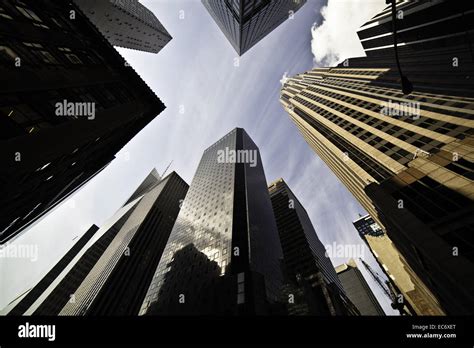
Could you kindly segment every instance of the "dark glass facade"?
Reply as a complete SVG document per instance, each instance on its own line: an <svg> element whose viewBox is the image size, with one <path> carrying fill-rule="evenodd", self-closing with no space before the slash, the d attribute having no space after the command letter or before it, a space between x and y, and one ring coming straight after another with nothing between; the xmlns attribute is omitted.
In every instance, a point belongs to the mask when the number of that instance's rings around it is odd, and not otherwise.
<svg viewBox="0 0 474 348"><path fill-rule="evenodd" d="M151 280L162 255L165 246L180 209L180 203L185 197L189 186L174 172L173 172L152 186L146 194L142 196L123 226L78 288L74 293L75 301L66 303L59 314L63 315L137 315Z"/></svg>
<svg viewBox="0 0 474 348"><path fill-rule="evenodd" d="M8 312L8 315L23 315L26 311L53 282L86 244L95 234L99 228L95 225L93 225L74 245L61 259L41 280L38 284L37 284L23 297L19 303L15 305L13 309Z"/></svg>
<svg viewBox="0 0 474 348"><path fill-rule="evenodd" d="M361 315L372 316L381 316L386 315L374 295L354 261L350 260L348 264L344 264L336 268L338 276L345 290L348 297L360 312Z"/></svg>
<svg viewBox="0 0 474 348"><path fill-rule="evenodd" d="M153 53L158 53L172 38L154 14L137 0L105 0L101 1L91 0L74 0L74 2L112 45Z"/></svg>
<svg viewBox="0 0 474 348"><path fill-rule="evenodd" d="M277 231L260 156L257 147L243 129L236 128L207 149L205 150L185 200L141 309L140 314L186 315L207 314L267 314L279 311L282 307L278 304L282 284L281 261L282 255ZM254 163L240 162L220 158L219 153L227 150L253 155Z"/></svg>
<svg viewBox="0 0 474 348"><path fill-rule="evenodd" d="M420 1L406 1L397 3L397 33L398 49L401 68L412 84L415 92L425 92L429 93L472 97L474 67L474 59L471 46L473 38L474 16L472 3L465 1L459 1L455 2L445 0L433 2L427 5ZM373 85L390 86L399 86L399 74L397 69L393 46L393 38L392 15L390 6L362 26L357 33L368 58L349 58L349 67L393 68L385 74L383 81L374 81Z"/></svg>
<svg viewBox="0 0 474 348"><path fill-rule="evenodd" d="M42 285L41 297L34 304L30 303L20 311L11 314L58 315L137 315L161 256L189 186L174 172L161 180L154 169L119 211L97 231L96 235L68 265L51 277L47 288Z"/></svg>
<svg viewBox="0 0 474 348"><path fill-rule="evenodd" d="M113 160L116 153L165 108L162 102L73 3L68 1L6 1L1 2L0 31L0 139L0 159L2 163L0 171L0 243L4 243L59 203L87 182Z"/></svg>
<svg viewBox="0 0 474 348"><path fill-rule="evenodd" d="M305 4L307 0L203 0L201 1L238 54L242 55L281 24Z"/></svg>
<svg viewBox="0 0 474 348"><path fill-rule="evenodd" d="M287 296L293 295L292 300L287 306L290 314L333 315L358 314L345 295L344 289L326 252L325 248L319 239L306 211L283 179L279 179L269 186L269 191L276 220L284 257L284 267L287 281L286 292Z"/></svg>
<svg viewBox="0 0 474 348"><path fill-rule="evenodd" d="M361 217L355 221L353 223L354 226L363 240L365 241L364 235L376 236L374 237L379 236L384 234L383 230L382 229L373 219L370 215L366 215L366 216Z"/></svg>
<svg viewBox="0 0 474 348"><path fill-rule="evenodd" d="M130 215L131 211L129 210L110 228L104 233L80 255L80 258L67 269L65 274L58 276L57 280L57 284L45 290L42 300L41 297L38 302L32 305L24 314L43 315L59 315L60 311L68 301L75 301L73 296L87 275L113 240L127 219Z"/></svg>

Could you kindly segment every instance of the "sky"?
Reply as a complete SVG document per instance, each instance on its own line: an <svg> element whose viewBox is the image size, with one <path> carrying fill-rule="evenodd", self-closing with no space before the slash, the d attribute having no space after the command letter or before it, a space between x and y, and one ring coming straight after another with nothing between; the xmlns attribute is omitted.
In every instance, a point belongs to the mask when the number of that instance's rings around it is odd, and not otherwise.
<svg viewBox="0 0 474 348"><path fill-rule="evenodd" d="M268 184L282 176L306 209L323 244L359 245L363 248L364 258L378 273L382 272L352 225L352 221L365 211L305 141L279 102L282 76L294 76L318 66L332 65L346 58L365 55L355 33L357 28L386 6L384 0L309 0L299 11L239 58L223 34L199 0L142 0L141 2L155 14L173 38L158 54L154 54L121 48L116 48L167 107L118 153L114 161L83 188L37 223L14 239L12 243L38 246L38 259L0 258L0 309L36 284L92 224L100 226L115 213L154 167L161 174L172 160L171 168L190 184L204 150L235 127L243 127L259 147ZM396 314L378 286L359 263L359 267L387 314ZM334 266L346 262L348 258L331 258Z"/></svg>

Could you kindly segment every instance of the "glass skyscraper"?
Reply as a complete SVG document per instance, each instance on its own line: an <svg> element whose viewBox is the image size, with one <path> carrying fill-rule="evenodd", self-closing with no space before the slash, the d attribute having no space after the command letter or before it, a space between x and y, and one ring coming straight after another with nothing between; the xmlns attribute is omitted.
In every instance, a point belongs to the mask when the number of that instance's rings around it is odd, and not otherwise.
<svg viewBox="0 0 474 348"><path fill-rule="evenodd" d="M80 254L86 245L95 235L100 228L94 224L89 230L84 233L73 246L47 274L31 289L29 289L27 293L16 301L14 301L8 306L2 310L11 315L23 315L53 283L77 255Z"/></svg>
<svg viewBox="0 0 474 348"><path fill-rule="evenodd" d="M139 76L104 38L97 29L72 1L10 1L1 2L0 87L1 98L0 107L0 198L0 244L9 241L84 185L109 164L122 147L126 144L166 107ZM70 11L75 14L74 20L70 20Z"/></svg>
<svg viewBox="0 0 474 348"><path fill-rule="evenodd" d="M336 271L341 282L345 290L347 295L358 309L362 315L373 316L384 316L385 314L379 303L367 283L354 260L352 258L349 262L336 267Z"/></svg>
<svg viewBox="0 0 474 348"><path fill-rule="evenodd" d="M365 215L367 216L362 216L358 219L354 221L353 220L353 224L356 229L359 233L359 234L365 241L365 236L367 235L372 236L376 236L375 237L383 235L384 233L382 229L374 220L370 215Z"/></svg>
<svg viewBox="0 0 474 348"><path fill-rule="evenodd" d="M172 38L171 36L158 19L152 12L137 0L103 0L99 1L93 0L73 0L89 19L112 45L132 49L153 53L158 53Z"/></svg>
<svg viewBox="0 0 474 348"><path fill-rule="evenodd" d="M474 307L474 248L473 235L474 197L473 84L474 63L472 59L473 21L473 3L461 1L454 6L448 1L417 2L403 1L398 3L397 36L400 47L396 56L393 40L391 11L387 8L363 26L358 34L368 57L350 59L332 68L317 68L287 80L283 87L280 100L308 143L333 171L386 233L386 238L374 238L371 247L395 277L395 282L418 314L471 314ZM398 64L413 87L413 91L405 95L401 88Z"/></svg>
<svg viewBox="0 0 474 348"><path fill-rule="evenodd" d="M278 303L282 284L281 262L282 253L263 168L258 148L243 129L236 128L205 150L162 257L141 309L140 314L186 315L203 314L268 314L282 309Z"/></svg>
<svg viewBox="0 0 474 348"><path fill-rule="evenodd" d="M180 209L180 205L186 194L189 185L174 171L162 179L154 169L119 210L99 230L91 228L86 234L88 238L83 237L37 285L11 310L9 314L22 315L137 315Z"/></svg>
<svg viewBox="0 0 474 348"><path fill-rule="evenodd" d="M290 287L300 289L304 296L294 296L294 304L288 303L289 314L334 315L354 315L358 314L353 305L347 297L343 287L326 252L325 248L319 239L308 215L305 209L283 179L278 179L269 186L269 191L276 220L284 257L285 279L289 286L287 296L295 292Z"/></svg>
<svg viewBox="0 0 474 348"><path fill-rule="evenodd" d="M405 313L416 314L424 300L415 294L420 290L414 291L415 285L412 281L417 279L416 275L410 276L414 272L408 266L405 260L395 247L384 231L370 215L365 215L358 218L353 224L359 235L366 244L388 280L384 282L388 289L391 293L392 307L400 310ZM397 285L405 285L404 291L410 295L411 299L407 299ZM416 310L412 307L412 303L419 307ZM378 253L382 253L384 257L380 257ZM383 263L389 261L389 266ZM429 294L424 295L429 297Z"/></svg>
<svg viewBox="0 0 474 348"><path fill-rule="evenodd" d="M242 55L291 16L305 4L307 0L203 0L201 1L238 54Z"/></svg>

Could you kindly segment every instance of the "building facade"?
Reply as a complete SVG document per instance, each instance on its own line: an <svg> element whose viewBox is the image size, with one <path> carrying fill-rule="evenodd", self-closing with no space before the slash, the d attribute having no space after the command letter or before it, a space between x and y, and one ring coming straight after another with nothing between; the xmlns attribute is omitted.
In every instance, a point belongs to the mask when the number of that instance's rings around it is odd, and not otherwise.
<svg viewBox="0 0 474 348"><path fill-rule="evenodd" d="M10 314L45 315L137 315L163 251L189 185L174 171L163 179L153 170L119 211L96 232L94 238L86 244L67 264L61 260L62 268L47 288L42 287L40 293L34 289L35 302L29 301L28 308L23 304Z"/></svg>
<svg viewBox="0 0 474 348"><path fill-rule="evenodd" d="M365 240L365 236L372 236L376 237L380 236L384 234L383 230L374 220L370 215L366 215L364 216L360 216L358 220L353 221L353 224L355 228L363 240Z"/></svg>
<svg viewBox="0 0 474 348"><path fill-rule="evenodd" d="M0 203L2 212L0 216L0 243L4 243L22 230L87 182L113 160L116 153L166 107L160 100L73 3L68 2L36 1L3 1L0 7L0 32L2 39L0 46L0 92L2 96L0 103L0 157L2 164L0 171Z"/></svg>
<svg viewBox="0 0 474 348"><path fill-rule="evenodd" d="M23 296L12 303L1 311L9 314L7 315L23 315L60 275L71 262L81 251L85 246L93 237L100 227L94 225L85 232L73 246L61 259L38 283Z"/></svg>
<svg viewBox="0 0 474 348"><path fill-rule="evenodd" d="M459 2L454 4L448 0L422 1L402 0L397 2L396 7L397 50L399 58L400 69L413 86L414 92L424 92L431 94L472 97L472 81L468 78L474 73L473 58L471 49L473 20L474 20L473 5L467 2ZM392 12L390 6L362 26L357 33L367 57L359 58L351 58L346 61L349 67L384 68L391 68L384 73L384 79L374 79L373 84L383 86L400 86L400 74L398 70L394 46Z"/></svg>
<svg viewBox="0 0 474 348"><path fill-rule="evenodd" d="M326 254L325 248L319 239L306 211L284 180L280 178L268 186L283 252L284 265L287 281L290 285L287 296L293 295L292 300L288 302L288 310L290 314L329 315L350 315L357 314L349 300L329 258ZM305 296L294 296L291 287L300 288Z"/></svg>
<svg viewBox="0 0 474 348"><path fill-rule="evenodd" d="M358 33L369 57L350 59L333 68L318 68L287 80L283 88L280 100L308 143L333 171L386 233L386 238L375 239L371 247L394 276L394 281L418 314L470 314L474 308L473 220L474 216L474 190L473 179L474 145L473 141L474 85L472 78L474 66L470 52L471 31L466 30L473 27L471 3L452 5L444 1L428 2L403 2L403 19L398 19L399 35L399 62L404 74L413 85L414 91L407 96L402 93L394 48L374 45L382 38L394 42L387 31L391 20L388 10L375 17ZM451 27L448 39L439 35L442 26L435 20L445 18L447 10L459 23ZM390 269L391 260L399 260L404 266ZM444 68L439 66L448 58L450 50L458 60L449 59ZM422 40L412 41L411 37L422 37ZM463 66L454 64L463 60Z"/></svg>
<svg viewBox="0 0 474 348"><path fill-rule="evenodd" d="M400 254L384 231L370 215L365 215L358 218L353 224L359 235L366 244L388 280L384 281L379 278L381 282L380 285L384 288L392 302L392 308L399 310L401 314L408 314L412 315L418 313L413 308L411 304L416 302L417 307L423 300L419 296L415 302L415 298L416 294L412 291L416 288L422 288L422 285L415 285L413 281L417 280L416 276L410 277L411 270L406 261ZM395 278L393 272L397 275L397 283L402 286L404 291L402 292L394 282ZM412 299L406 300L403 293L407 293L412 294ZM374 249L383 254L384 256L382 261L378 253ZM424 297L430 297L431 295L427 293ZM371 274L375 271L367 269ZM374 278L379 275L373 274ZM388 266L384 262L389 262ZM364 265L368 266L362 261Z"/></svg>
<svg viewBox="0 0 474 348"><path fill-rule="evenodd" d="M358 309L361 315L368 316L384 316L385 314L382 308L368 285L354 260L351 259L347 264L343 264L336 267L337 274L345 290L347 295L352 302Z"/></svg>
<svg viewBox="0 0 474 348"><path fill-rule="evenodd" d="M107 0L103 1L87 0L73 0L77 5L89 19L112 45L137 50L153 53L158 53L172 38L165 28L154 14L137 0Z"/></svg>
<svg viewBox="0 0 474 348"><path fill-rule="evenodd" d="M294 15L306 2L306 0L236 0L232 1L226 0L202 0L203 4L216 23L222 31L240 57L241 56L286 20Z"/></svg>
<svg viewBox="0 0 474 348"><path fill-rule="evenodd" d="M243 129L236 128L205 150L185 200L141 309L140 315L211 315L270 314L280 311L282 307L279 303L282 286L281 257L282 253L259 151L256 145Z"/></svg>

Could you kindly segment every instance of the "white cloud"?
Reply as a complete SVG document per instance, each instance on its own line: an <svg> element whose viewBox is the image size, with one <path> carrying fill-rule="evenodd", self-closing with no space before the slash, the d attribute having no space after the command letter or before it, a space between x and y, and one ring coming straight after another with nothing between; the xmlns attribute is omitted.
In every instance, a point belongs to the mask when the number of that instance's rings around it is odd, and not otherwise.
<svg viewBox="0 0 474 348"><path fill-rule="evenodd" d="M312 28L312 39L311 46L314 57L315 66L332 66L348 58L365 56L365 53L357 35L357 30L366 22L386 7L385 0L329 0L327 5L320 11L323 19L320 24L315 23Z"/></svg>

